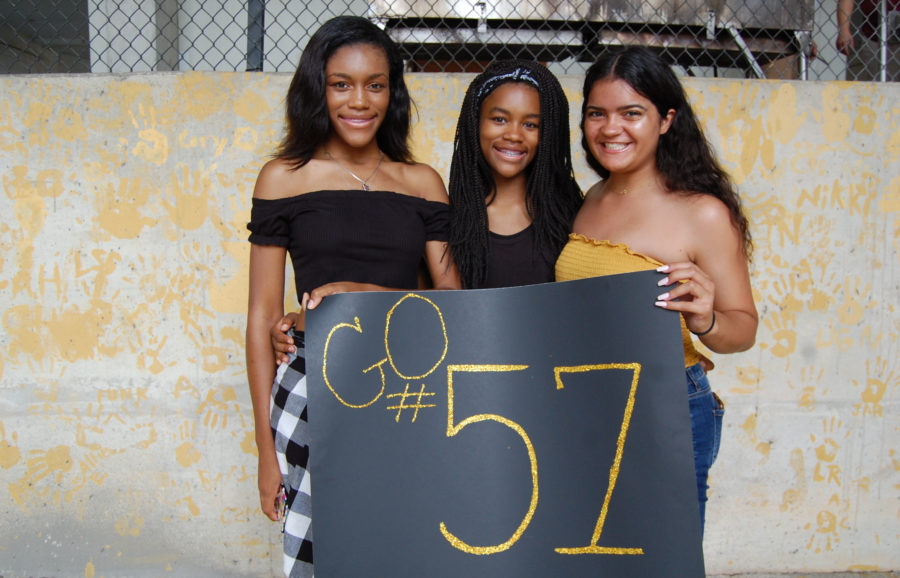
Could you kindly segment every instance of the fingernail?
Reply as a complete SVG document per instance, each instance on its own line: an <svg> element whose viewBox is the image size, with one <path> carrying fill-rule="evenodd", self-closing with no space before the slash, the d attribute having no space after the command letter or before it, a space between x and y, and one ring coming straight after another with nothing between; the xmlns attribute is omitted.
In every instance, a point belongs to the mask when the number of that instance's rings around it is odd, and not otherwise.
<svg viewBox="0 0 900 578"><path fill-rule="evenodd" d="M663 301L668 300L670 294L668 292L662 294L657 297L658 300Z"/></svg>
<svg viewBox="0 0 900 578"><path fill-rule="evenodd" d="M663 265L659 267L655 270L658 272L664 273L669 271L669 266L667 265Z"/></svg>
<svg viewBox="0 0 900 578"><path fill-rule="evenodd" d="M670 285L668 276L658 282L658 286L661 286Z"/></svg>
<svg viewBox="0 0 900 578"><path fill-rule="evenodd" d="M667 308L668 302L666 301L656 301L655 304L657 307L666 308Z"/></svg>

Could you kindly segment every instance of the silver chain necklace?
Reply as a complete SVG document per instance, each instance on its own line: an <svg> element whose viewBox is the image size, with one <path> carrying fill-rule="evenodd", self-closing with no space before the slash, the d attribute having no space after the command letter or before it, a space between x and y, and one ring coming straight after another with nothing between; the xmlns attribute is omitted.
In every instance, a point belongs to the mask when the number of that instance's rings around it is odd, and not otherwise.
<svg viewBox="0 0 900 578"><path fill-rule="evenodd" d="M366 179L362 179L345 166L342 163L332 156L330 152L325 149L325 154L341 168L361 184L364 191L370 191L372 187L367 183L372 180L379 170L384 158L384 154L382 151L378 163L373 171Z"/></svg>

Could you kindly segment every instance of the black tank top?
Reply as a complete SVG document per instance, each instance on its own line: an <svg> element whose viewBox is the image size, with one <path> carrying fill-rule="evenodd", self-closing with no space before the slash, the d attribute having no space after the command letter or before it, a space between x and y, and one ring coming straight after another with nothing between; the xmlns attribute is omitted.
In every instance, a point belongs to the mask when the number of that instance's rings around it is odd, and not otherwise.
<svg viewBox="0 0 900 578"><path fill-rule="evenodd" d="M535 250L534 229L531 225L521 231L512 235L501 235L489 232L489 239L488 274L483 288L496 288L536 284L554 281L554 264Z"/></svg>

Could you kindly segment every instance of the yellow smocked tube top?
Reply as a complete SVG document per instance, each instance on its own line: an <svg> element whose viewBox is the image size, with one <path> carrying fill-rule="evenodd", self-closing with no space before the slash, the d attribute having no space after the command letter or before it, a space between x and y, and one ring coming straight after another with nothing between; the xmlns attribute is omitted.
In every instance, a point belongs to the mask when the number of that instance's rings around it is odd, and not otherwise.
<svg viewBox="0 0 900 578"><path fill-rule="evenodd" d="M582 235L571 234L556 263L555 274L556 281L564 281L649 270L653 270L664 264L654 259L630 250L627 245L611 243L607 241L590 239ZM701 361L702 357L696 350L683 318L681 318L681 326L685 360L685 366L689 367Z"/></svg>

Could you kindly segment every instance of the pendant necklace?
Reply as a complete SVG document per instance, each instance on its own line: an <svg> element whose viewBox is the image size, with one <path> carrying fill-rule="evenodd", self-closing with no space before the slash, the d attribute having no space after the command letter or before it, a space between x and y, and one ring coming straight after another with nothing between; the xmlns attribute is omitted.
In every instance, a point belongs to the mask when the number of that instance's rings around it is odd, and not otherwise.
<svg viewBox="0 0 900 578"><path fill-rule="evenodd" d="M643 183L635 187L623 187L622 189L613 191L618 195L621 196L626 196L635 190L642 190L647 188Z"/></svg>
<svg viewBox="0 0 900 578"><path fill-rule="evenodd" d="M619 190L612 190L609 192L615 192L617 195L622 196L626 196L631 192L628 187L625 187ZM608 186L608 182L605 186L604 184L604 191Z"/></svg>
<svg viewBox="0 0 900 578"><path fill-rule="evenodd" d="M362 189L365 191L370 191L371 189L368 182L372 180L379 170L385 155L382 151L378 163L373 171L366 179L362 179L345 166L339 161L331 155L330 151L324 150L325 154L341 168L362 185Z"/></svg>

